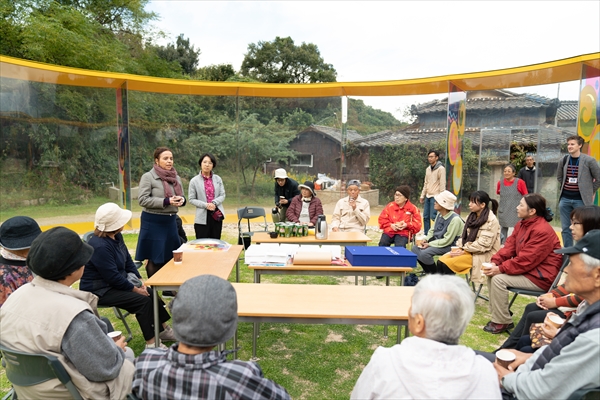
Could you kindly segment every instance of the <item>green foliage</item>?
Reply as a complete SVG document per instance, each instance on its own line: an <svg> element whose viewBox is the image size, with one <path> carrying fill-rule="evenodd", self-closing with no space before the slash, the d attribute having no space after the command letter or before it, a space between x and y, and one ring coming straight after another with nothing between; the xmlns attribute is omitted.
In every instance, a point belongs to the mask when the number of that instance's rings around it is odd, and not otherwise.
<svg viewBox="0 0 600 400"><path fill-rule="evenodd" d="M534 143L524 143L520 144L516 142L512 142L510 148L510 157L511 163L515 166L518 171L525 166L525 159L528 154L535 154L537 151L537 145Z"/></svg>
<svg viewBox="0 0 600 400"><path fill-rule="evenodd" d="M185 39L183 34L180 34L177 38L175 44L170 43L166 46L158 46L155 48L159 57L169 62L177 62L181 67L182 71L186 74L191 75L196 71L199 59L201 53L200 49L196 50L194 46L190 44L190 39Z"/></svg>
<svg viewBox="0 0 600 400"><path fill-rule="evenodd" d="M227 81L235 78L236 74L235 70L231 64L219 64L200 68L196 71L194 79L210 81Z"/></svg>
<svg viewBox="0 0 600 400"><path fill-rule="evenodd" d="M303 43L297 47L291 37L282 38L278 36L271 42L260 41L256 44L252 43L248 45L248 51L244 58L240 71L243 76L248 76L261 82L272 83L304 83L335 82L337 73L332 65L325 63L316 45L311 43Z"/></svg>

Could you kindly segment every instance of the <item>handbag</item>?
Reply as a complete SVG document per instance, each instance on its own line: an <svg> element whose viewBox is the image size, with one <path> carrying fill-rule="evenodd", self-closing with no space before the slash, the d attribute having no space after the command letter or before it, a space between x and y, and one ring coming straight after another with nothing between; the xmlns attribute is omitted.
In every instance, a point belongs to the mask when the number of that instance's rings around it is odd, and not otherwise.
<svg viewBox="0 0 600 400"><path fill-rule="evenodd" d="M531 325L530 330L531 347L535 349L542 347L542 346L550 344L552 340L545 336L542 329L543 323L536 323Z"/></svg>
<svg viewBox="0 0 600 400"><path fill-rule="evenodd" d="M211 215L214 220L218 222L222 221L224 220L224 216L222 212L218 209L214 210L216 211L211 211Z"/></svg>

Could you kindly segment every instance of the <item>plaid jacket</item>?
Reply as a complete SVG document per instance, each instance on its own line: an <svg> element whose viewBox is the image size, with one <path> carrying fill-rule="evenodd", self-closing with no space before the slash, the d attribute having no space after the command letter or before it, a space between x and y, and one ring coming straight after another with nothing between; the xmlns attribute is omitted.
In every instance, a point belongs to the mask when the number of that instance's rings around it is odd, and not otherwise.
<svg viewBox="0 0 600 400"><path fill-rule="evenodd" d="M264 377L261 368L255 362L233 361L226 361L227 352L213 351L197 355L189 355L178 352L176 343L167 350L155 349L146 349L135 361L136 368L132 390L142 400L155 399L290 399L289 395L283 387Z"/></svg>

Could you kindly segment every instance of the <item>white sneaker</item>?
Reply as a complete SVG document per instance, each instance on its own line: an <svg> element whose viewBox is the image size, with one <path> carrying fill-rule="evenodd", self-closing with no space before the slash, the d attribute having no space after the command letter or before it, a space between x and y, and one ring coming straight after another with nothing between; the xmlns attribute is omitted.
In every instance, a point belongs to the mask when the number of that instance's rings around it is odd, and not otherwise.
<svg viewBox="0 0 600 400"><path fill-rule="evenodd" d="M159 338L163 341L176 341L176 338L174 337L174 333L171 327L167 325L165 329L161 332L160 331Z"/></svg>
<svg viewBox="0 0 600 400"><path fill-rule="evenodd" d="M151 344L146 344L145 348L148 349L150 349L159 348L164 350L168 350L168 347L162 343L157 347L156 346L156 342Z"/></svg>

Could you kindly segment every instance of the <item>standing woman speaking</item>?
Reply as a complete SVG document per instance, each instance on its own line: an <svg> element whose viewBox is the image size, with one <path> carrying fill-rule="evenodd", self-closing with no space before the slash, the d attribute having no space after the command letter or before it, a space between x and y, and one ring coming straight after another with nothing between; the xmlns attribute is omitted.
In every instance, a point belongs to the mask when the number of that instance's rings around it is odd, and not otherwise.
<svg viewBox="0 0 600 400"><path fill-rule="evenodd" d="M154 152L154 166L150 171L142 175L139 185L139 192L138 203L142 208L140 232L136 252L136 260L147 260L146 269L148 277L152 276L167 262L172 258L172 251L180 247L180 240L177 229L176 218L179 207L185 206L186 200L183 196L183 189L182 182L173 165L173 158L172 151L166 147L158 147Z"/></svg>
<svg viewBox="0 0 600 400"><path fill-rule="evenodd" d="M217 175L212 172L217 164L215 157L209 153L205 153L199 158L200 173L190 181L189 190L189 196L190 203L196 206L196 211L194 225L195 234L197 239L204 238L209 238L220 239L221 235L224 216L224 210L222 205L226 195L222 179Z"/></svg>
<svg viewBox="0 0 600 400"><path fill-rule="evenodd" d="M506 164L503 170L503 179L497 182L497 194L500 195L498 214L498 218L501 228L501 242L504 243L508 236L509 228L514 227L519 220L516 209L524 195L528 194L526 184L524 180L516 178L516 170L515 166L511 164Z"/></svg>

